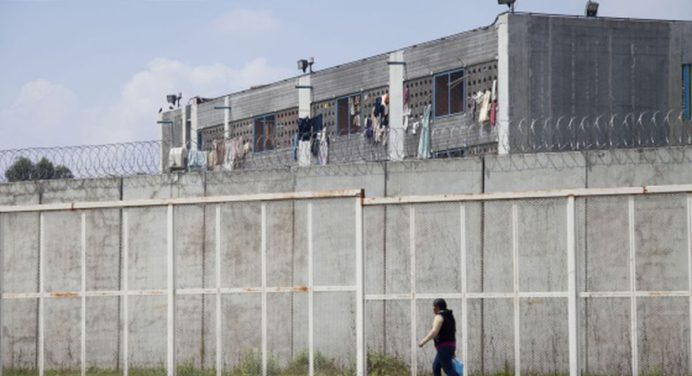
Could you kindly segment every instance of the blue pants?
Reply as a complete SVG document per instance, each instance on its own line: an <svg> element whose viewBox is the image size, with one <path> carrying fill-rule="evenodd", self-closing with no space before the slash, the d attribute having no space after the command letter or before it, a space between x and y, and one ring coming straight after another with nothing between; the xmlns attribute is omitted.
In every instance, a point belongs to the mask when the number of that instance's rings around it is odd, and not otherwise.
<svg viewBox="0 0 692 376"><path fill-rule="evenodd" d="M460 376L454 369L452 362L453 356L454 358L455 348L453 347L442 347L437 350L437 354L433 362L433 376L441 376L441 370L443 370L447 376Z"/></svg>

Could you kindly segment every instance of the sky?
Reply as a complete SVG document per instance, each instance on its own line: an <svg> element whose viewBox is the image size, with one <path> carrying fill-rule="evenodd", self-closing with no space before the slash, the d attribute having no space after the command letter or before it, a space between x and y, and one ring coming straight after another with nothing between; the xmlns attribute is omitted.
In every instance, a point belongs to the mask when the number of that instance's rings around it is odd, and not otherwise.
<svg viewBox="0 0 692 376"><path fill-rule="evenodd" d="M185 0L0 0L0 150L34 147L66 146L152 140L158 139L157 111L166 104L165 94L183 92L184 101L193 96L214 97L297 75L296 60L314 55L317 70L493 23L498 13L507 10L495 0L310 1L306 0L245 1ZM600 0L599 16L692 20L692 0ZM583 15L586 0L517 0L516 11Z"/></svg>

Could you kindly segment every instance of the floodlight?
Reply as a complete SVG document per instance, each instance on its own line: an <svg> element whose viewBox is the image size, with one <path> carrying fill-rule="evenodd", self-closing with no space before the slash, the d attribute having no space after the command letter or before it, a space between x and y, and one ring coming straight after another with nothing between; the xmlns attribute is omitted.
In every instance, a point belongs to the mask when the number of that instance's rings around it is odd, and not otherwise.
<svg viewBox="0 0 692 376"><path fill-rule="evenodd" d="M501 5L507 5L511 12L514 12L514 7L516 0L498 0L498 4Z"/></svg>
<svg viewBox="0 0 692 376"><path fill-rule="evenodd" d="M297 61L297 66L300 71L301 69L304 74L307 70L309 62L305 59L301 59Z"/></svg>
<svg viewBox="0 0 692 376"><path fill-rule="evenodd" d="M594 1L590 0L586 3L585 14L588 17L596 17L598 12L599 5L600 4Z"/></svg>

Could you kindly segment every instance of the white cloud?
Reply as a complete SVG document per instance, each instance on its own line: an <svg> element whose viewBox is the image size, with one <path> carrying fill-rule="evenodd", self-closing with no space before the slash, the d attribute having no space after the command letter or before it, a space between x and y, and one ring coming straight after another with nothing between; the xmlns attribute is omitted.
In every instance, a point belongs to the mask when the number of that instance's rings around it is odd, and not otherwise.
<svg viewBox="0 0 692 376"><path fill-rule="evenodd" d="M165 94L182 92L185 99L197 95L208 97L218 96L259 84L271 82L287 76L291 73L287 70L273 67L263 58L254 59L238 69L221 64L191 66L176 60L158 58L149 62L147 68L135 74L122 86L115 102L86 107L81 105L77 94L65 86L42 79L31 81L22 87L14 103L4 109L0 109L0 122L4 129L12 129L13 133L7 137L0 137L0 149L36 146L52 146L122 142L159 139L160 135L156 124L158 108L165 106Z"/></svg>
<svg viewBox="0 0 692 376"><path fill-rule="evenodd" d="M54 142L61 143L68 142L70 137L66 130L66 125L75 122L74 116L78 111L79 104L77 95L67 87L44 79L36 79L24 85L20 90L14 102L4 109L0 109L0 123L7 133L0 137L0 148L6 149L35 142L40 139L50 138Z"/></svg>
<svg viewBox="0 0 692 376"><path fill-rule="evenodd" d="M616 0L600 0L599 15L613 17L625 17L651 19L692 19L692 1L688 0L665 0L660 2L656 6L654 2L646 1Z"/></svg>
<svg viewBox="0 0 692 376"><path fill-rule="evenodd" d="M212 21L211 26L212 31L221 33L248 36L259 33L264 33L274 31L279 28L279 21L268 11L264 11L241 9L237 9L226 13L218 18Z"/></svg>

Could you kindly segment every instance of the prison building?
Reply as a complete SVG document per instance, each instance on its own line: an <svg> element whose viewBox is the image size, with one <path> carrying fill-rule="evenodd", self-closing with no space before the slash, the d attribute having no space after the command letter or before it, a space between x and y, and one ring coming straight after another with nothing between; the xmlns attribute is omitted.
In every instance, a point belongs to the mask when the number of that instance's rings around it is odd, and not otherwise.
<svg viewBox="0 0 692 376"><path fill-rule="evenodd" d="M692 59L692 22L516 13L504 13L488 26L463 32L438 39L215 98L194 97L186 106L160 114L162 146L162 169L169 169L170 148L185 146L187 150L210 150L215 140L244 139L244 165L255 166L280 160L290 164L295 161L294 141L301 117L320 117L328 139L330 158L344 162L463 156L491 153L503 154L524 151L530 146L536 151L574 150L594 144L606 145L615 136L625 140L622 146L632 145L626 139L636 133L635 127L612 129L596 129L583 119L614 118L618 116L626 122L637 114L690 117L690 66ZM385 96L388 100L388 132L379 143L368 137L367 125L375 104ZM654 143L668 143L674 129L654 129L645 136ZM421 137L429 134L429 155L421 156ZM425 109L430 105L429 128L425 130ZM569 123L577 117L583 120L580 124ZM581 143L575 138L590 138Z"/></svg>

